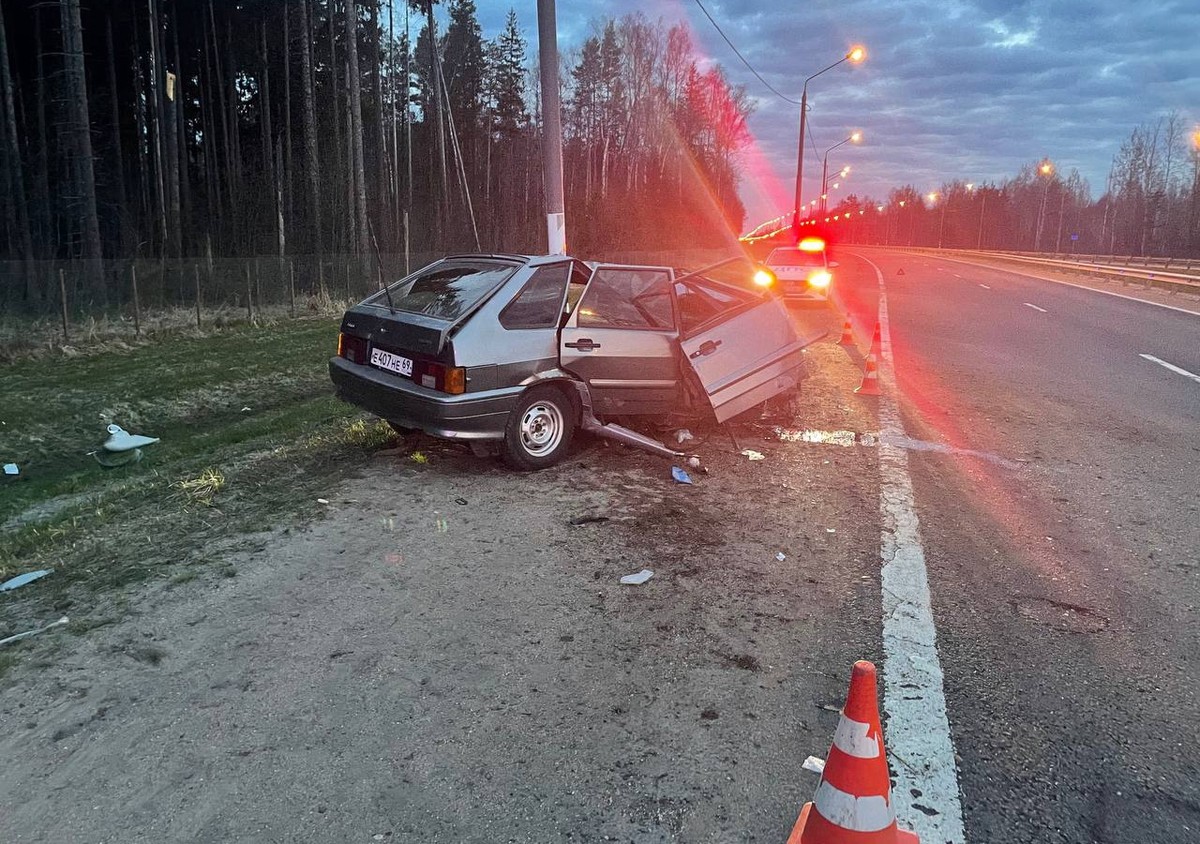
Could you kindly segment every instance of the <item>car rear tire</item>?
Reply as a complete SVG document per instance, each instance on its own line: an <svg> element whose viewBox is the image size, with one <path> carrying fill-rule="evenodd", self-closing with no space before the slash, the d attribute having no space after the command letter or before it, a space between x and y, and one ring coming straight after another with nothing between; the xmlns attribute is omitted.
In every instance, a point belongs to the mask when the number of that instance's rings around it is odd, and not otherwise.
<svg viewBox="0 0 1200 844"><path fill-rule="evenodd" d="M509 465L519 470L530 471L546 468L560 461L568 452L576 426L576 410L571 400L559 389L549 386L539 386L525 392L509 417L504 440L504 458Z"/></svg>

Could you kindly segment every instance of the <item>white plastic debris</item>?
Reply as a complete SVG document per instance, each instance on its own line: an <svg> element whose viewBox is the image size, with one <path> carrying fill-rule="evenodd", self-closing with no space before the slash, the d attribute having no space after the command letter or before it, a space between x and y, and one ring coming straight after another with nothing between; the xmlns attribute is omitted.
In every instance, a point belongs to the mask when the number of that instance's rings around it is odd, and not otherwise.
<svg viewBox="0 0 1200 844"><path fill-rule="evenodd" d="M802 764L803 769L819 774L823 774L826 762L822 759L811 755L806 758Z"/></svg>
<svg viewBox="0 0 1200 844"><path fill-rule="evenodd" d="M252 408L248 406L244 406L241 410L242 413L252 412Z"/></svg>
<svg viewBox="0 0 1200 844"><path fill-rule="evenodd" d="M132 435L116 424L111 424L106 427L110 437L104 442L103 447L106 451L114 453L125 452L161 442L158 438L154 438L141 435Z"/></svg>
<svg viewBox="0 0 1200 844"><path fill-rule="evenodd" d="M317 497L316 502L323 505L327 505L330 503L328 499L322 498L318 498Z"/></svg>
<svg viewBox="0 0 1200 844"><path fill-rule="evenodd" d="M674 436L678 444L682 445L684 443L695 439L694 435L688 429L684 428L685 429L680 429L674 432Z"/></svg>
<svg viewBox="0 0 1200 844"><path fill-rule="evenodd" d="M68 624L70 619L66 616L64 616L58 620L42 627L20 633L0 640L0 645L3 645L33 636L51 629Z"/></svg>
<svg viewBox="0 0 1200 844"><path fill-rule="evenodd" d="M3 470L5 475L15 476L19 474L19 466L15 463L8 463L3 465Z"/></svg>
<svg viewBox="0 0 1200 844"><path fill-rule="evenodd" d="M778 561L782 562L786 559L786 555L782 552L777 552L775 557Z"/></svg>
<svg viewBox="0 0 1200 844"><path fill-rule="evenodd" d="M648 581L654 574L653 570L643 569L640 572L632 574L626 575L620 578L620 583L624 585L640 585Z"/></svg>
<svg viewBox="0 0 1200 844"><path fill-rule="evenodd" d="M765 456L760 452L750 449L743 449L740 453L752 461L764 460Z"/></svg>
<svg viewBox="0 0 1200 844"><path fill-rule="evenodd" d="M51 574L53 570L39 570L22 574L14 577L0 584L0 592L10 591L16 589L29 583Z"/></svg>

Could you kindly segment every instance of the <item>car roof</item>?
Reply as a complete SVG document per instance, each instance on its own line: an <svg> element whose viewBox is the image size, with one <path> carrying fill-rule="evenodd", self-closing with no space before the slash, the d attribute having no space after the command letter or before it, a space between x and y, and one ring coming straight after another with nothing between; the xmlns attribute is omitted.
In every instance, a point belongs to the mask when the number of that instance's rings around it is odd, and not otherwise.
<svg viewBox="0 0 1200 844"><path fill-rule="evenodd" d="M549 263L557 263L572 260L579 260L567 255L560 254L550 255L534 255L514 253L463 253L459 254L452 254L444 256L443 260L468 259L484 259L510 261L533 265L539 265Z"/></svg>

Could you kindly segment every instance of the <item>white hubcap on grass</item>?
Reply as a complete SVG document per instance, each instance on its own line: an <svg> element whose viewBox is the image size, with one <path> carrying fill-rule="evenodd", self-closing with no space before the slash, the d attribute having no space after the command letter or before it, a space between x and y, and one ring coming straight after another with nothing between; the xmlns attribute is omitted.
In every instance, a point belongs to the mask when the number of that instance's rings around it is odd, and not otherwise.
<svg viewBox="0 0 1200 844"><path fill-rule="evenodd" d="M550 403L538 402L526 409L521 421L520 431L522 447L530 456L541 456L551 452L558 446L562 439L565 425L562 414L557 407Z"/></svg>

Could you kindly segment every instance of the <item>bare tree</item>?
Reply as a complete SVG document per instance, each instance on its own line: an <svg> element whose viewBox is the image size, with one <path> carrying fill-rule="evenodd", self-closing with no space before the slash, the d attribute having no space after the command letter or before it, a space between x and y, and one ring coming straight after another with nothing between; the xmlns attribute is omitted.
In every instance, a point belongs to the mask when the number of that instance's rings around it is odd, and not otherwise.
<svg viewBox="0 0 1200 844"><path fill-rule="evenodd" d="M106 43L108 63L108 81L111 110L111 147L110 152L113 162L113 177L117 207L117 254L123 253L127 240L127 227L126 210L127 204L124 165L121 137L121 121L120 98L116 77L116 60L113 37L112 17L110 13L106 18Z"/></svg>
<svg viewBox="0 0 1200 844"><path fill-rule="evenodd" d="M321 226L319 178L317 160L318 151L313 88L312 32L310 22L310 0L301 0L299 6L301 14L301 67L303 99L304 145L305 169L308 182L309 222L313 236L313 244L319 251L323 241Z"/></svg>
<svg viewBox="0 0 1200 844"><path fill-rule="evenodd" d="M355 0L346 0L345 8L347 61L349 72L350 110L351 123L349 128L351 139L350 149L352 156L351 166L353 171L355 202L354 206L357 235L356 249L360 256L366 256L371 249L367 223L364 158L363 143L363 128L357 40L358 18Z"/></svg>
<svg viewBox="0 0 1200 844"><path fill-rule="evenodd" d="M11 186L21 257L26 264L26 299L32 301L36 294L31 262L34 256L31 237L15 115L12 78L10 74L6 32L2 10L0 13L0 87L2 91L4 127L4 158L8 165L7 177Z"/></svg>
<svg viewBox="0 0 1200 844"><path fill-rule="evenodd" d="M88 266L89 283L94 291L103 290L103 259L95 193L95 185L81 26L79 0L60 0L60 11L63 37L65 100L67 119L64 127L76 194L80 232L80 253Z"/></svg>

